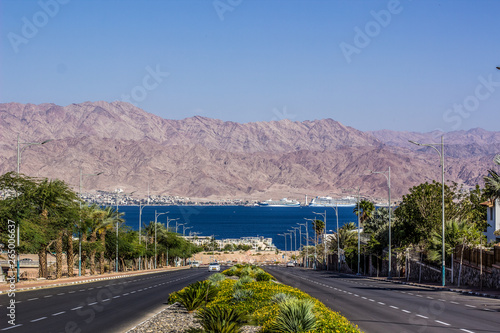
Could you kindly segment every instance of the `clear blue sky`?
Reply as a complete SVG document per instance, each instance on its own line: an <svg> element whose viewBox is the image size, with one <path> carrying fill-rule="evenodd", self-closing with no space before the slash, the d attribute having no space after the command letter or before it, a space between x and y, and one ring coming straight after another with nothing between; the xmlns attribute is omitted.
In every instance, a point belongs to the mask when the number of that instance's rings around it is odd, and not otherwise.
<svg viewBox="0 0 500 333"><path fill-rule="evenodd" d="M427 132L439 128L448 131L480 127L490 130L500 130L500 72L494 68L500 65L500 1L415 1L294 0L112 1L47 0L35 1L1 0L0 5L0 102L41 103L49 102L61 105L99 100L110 101L128 99L147 111L165 118L180 119L197 115L240 122L267 121L287 118L297 121L331 118L361 130L391 129Z"/></svg>

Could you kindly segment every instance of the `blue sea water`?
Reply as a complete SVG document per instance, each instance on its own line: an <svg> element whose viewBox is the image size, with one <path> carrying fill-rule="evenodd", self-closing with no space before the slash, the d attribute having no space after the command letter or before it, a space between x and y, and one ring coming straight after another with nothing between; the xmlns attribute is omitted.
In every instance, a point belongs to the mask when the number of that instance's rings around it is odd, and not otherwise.
<svg viewBox="0 0 500 333"><path fill-rule="evenodd" d="M281 250L285 250L285 240L283 236L278 236L300 223L308 223L309 237L313 237L313 230L311 221L304 220L304 218L312 219L317 218L323 220L322 215L316 215L312 212L324 213L326 210L326 229L336 231L336 218L335 209L330 207L288 207L284 208L276 207L222 206L145 206L142 212L142 225L148 224L155 219L155 210L159 213L169 212L170 213L158 216L158 222L167 225L167 218L172 219L180 219L169 223L169 227L175 229L175 223L186 223L186 227L193 227L185 230L187 235L191 232L197 232L199 236L213 236L217 239L261 236L273 239L273 243ZM125 224L135 230L139 230L139 206L119 206L119 211L125 213ZM339 227L349 222L357 222L357 218L353 211L353 207L339 207ZM290 250L290 238L287 237L287 249ZM178 226L178 231L181 235L184 227ZM305 244L305 236L303 235L303 244ZM303 234L306 228L302 227Z"/></svg>

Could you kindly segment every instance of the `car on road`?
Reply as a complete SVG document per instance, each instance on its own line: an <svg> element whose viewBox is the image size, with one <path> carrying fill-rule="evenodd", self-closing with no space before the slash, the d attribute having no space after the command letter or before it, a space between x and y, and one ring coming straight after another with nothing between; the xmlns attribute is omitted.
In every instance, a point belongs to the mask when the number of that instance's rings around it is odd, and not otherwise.
<svg viewBox="0 0 500 333"><path fill-rule="evenodd" d="M210 263L208 269L208 271L220 271L220 265L218 263L214 262L215 263Z"/></svg>
<svg viewBox="0 0 500 333"><path fill-rule="evenodd" d="M191 267L196 268L200 267L200 262L196 261L192 261L191 263Z"/></svg>
<svg viewBox="0 0 500 333"><path fill-rule="evenodd" d="M290 261L286 263L286 267L295 267L295 263L292 261Z"/></svg>

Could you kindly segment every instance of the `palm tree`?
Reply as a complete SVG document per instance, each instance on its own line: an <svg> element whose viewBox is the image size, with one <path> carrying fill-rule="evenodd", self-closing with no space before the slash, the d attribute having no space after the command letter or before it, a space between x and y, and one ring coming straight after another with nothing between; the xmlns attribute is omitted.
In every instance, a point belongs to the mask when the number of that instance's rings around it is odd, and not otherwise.
<svg viewBox="0 0 500 333"><path fill-rule="evenodd" d="M500 198L500 176L495 170L491 169L489 170L488 171L489 175L484 177L485 185L485 192L492 200L493 201ZM497 165L500 165L500 154L495 156L494 161Z"/></svg>
<svg viewBox="0 0 500 333"><path fill-rule="evenodd" d="M100 237L101 243L101 247L99 263L100 269L100 274L104 274L105 247L105 237L108 230L112 229L114 225L118 222L120 224L124 222L124 218L120 218L124 215L124 213L116 211L113 207L109 206L104 209L105 215L103 220L98 230Z"/></svg>
<svg viewBox="0 0 500 333"><path fill-rule="evenodd" d="M319 241L319 237L324 231L325 225L324 221L316 219L311 223L313 223L313 227L315 232L316 244L317 245Z"/></svg>
<svg viewBox="0 0 500 333"><path fill-rule="evenodd" d="M360 218L360 227L364 226L364 222L371 218L375 209L375 207L373 203L367 200L363 200L359 202L359 212L358 209L358 205L356 205L352 212L358 215L360 214L359 220Z"/></svg>

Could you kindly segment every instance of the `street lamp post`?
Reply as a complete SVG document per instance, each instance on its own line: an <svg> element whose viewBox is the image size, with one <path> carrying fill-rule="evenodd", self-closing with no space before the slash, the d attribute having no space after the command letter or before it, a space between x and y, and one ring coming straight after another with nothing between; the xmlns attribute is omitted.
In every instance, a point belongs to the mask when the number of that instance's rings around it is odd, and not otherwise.
<svg viewBox="0 0 500 333"><path fill-rule="evenodd" d="M97 176L103 173L99 172L95 174L84 174L82 173L82 169L80 166L79 171L80 171L79 184L79 195L81 196L82 190L83 175L84 176ZM81 230L79 230L79 264L78 275L81 276L81 254L82 250L81 235ZM80 198L80 203L79 201L80 211L80 225L81 223L81 212L82 204L81 197Z"/></svg>
<svg viewBox="0 0 500 333"><path fill-rule="evenodd" d="M154 269L158 268L157 267L157 220L158 216L169 213L170 212L165 212L157 213L156 209L155 211L155 247L154 252L155 254Z"/></svg>
<svg viewBox="0 0 500 333"><path fill-rule="evenodd" d="M307 223L296 223L300 226L305 226L306 232L306 254L305 267L309 267L308 247L308 239L309 241L308 232L308 228Z"/></svg>
<svg viewBox="0 0 500 333"><path fill-rule="evenodd" d="M28 148L29 146L38 145L42 145L47 143L54 140L53 139L45 140L41 142L20 142L20 136L18 133L17 138L17 176L19 177L20 173L21 155L24 149ZM20 256L19 252L20 244L20 240L19 236L20 230L19 221L17 221L17 245L16 264L17 268L16 273L16 281L19 282L20 276ZM3 272L0 266L0 274L3 278ZM25 146L21 148L21 145ZM16 195L17 197L17 192Z"/></svg>
<svg viewBox="0 0 500 333"><path fill-rule="evenodd" d="M339 229L338 210L338 204L337 202L335 207L336 217L336 229L337 247L338 267L338 271L340 272L341 263L340 260L340 246Z"/></svg>
<svg viewBox="0 0 500 333"><path fill-rule="evenodd" d="M442 176L442 286L445 286L445 211L444 188L444 181L445 183L444 176L444 135L442 135L440 144L435 143L429 144L423 144L410 140L409 142L416 145L430 147L434 149L438 153L440 157ZM441 151L437 150L439 149L435 147L441 145Z"/></svg>
<svg viewBox="0 0 500 333"><path fill-rule="evenodd" d="M317 242L315 245L315 249L313 265L313 269L316 270L317 266L316 268L317 251ZM315 220L316 219L311 219L303 218L306 220L314 222ZM306 233L307 231L307 225L306 227ZM316 236L316 232L315 230L315 234ZM316 239L318 238L316 237L315 237Z"/></svg>
<svg viewBox="0 0 500 333"><path fill-rule="evenodd" d="M286 239L287 235L288 234L284 233L282 234L278 234L278 236L284 236L285 240L285 261L287 261L286 255L287 247Z"/></svg>
<svg viewBox="0 0 500 333"><path fill-rule="evenodd" d="M178 226L182 226L185 224L183 223L177 223L176 221L176 226L175 233L178 233Z"/></svg>
<svg viewBox="0 0 500 333"><path fill-rule="evenodd" d="M292 227L293 230L294 228L295 242L295 252L296 258L298 257L297 248L297 229L299 229L299 237L300 235L300 227Z"/></svg>
<svg viewBox="0 0 500 333"><path fill-rule="evenodd" d="M357 275L361 275L360 270L360 187L356 187L358 188L348 189L345 190L357 190L357 210L358 228L358 260Z"/></svg>
<svg viewBox="0 0 500 333"><path fill-rule="evenodd" d="M185 237L185 230L188 229L188 230L194 227L192 226L187 227L183 225L183 237Z"/></svg>
<svg viewBox="0 0 500 333"><path fill-rule="evenodd" d="M142 203L140 200L139 204L140 202L139 208L140 212L139 217L139 245L141 245L141 241L142 231L141 226L142 228L142 213L143 209L148 205L142 205ZM139 265L139 269L140 271L142 267L141 264L141 256L139 253L139 262L138 260Z"/></svg>
<svg viewBox="0 0 500 333"><path fill-rule="evenodd" d="M391 268L391 249L392 245L391 236L391 215L392 211L391 206L391 170L389 165L388 170L388 171L379 172L373 171L370 170L371 174L381 174L386 178L388 187L388 205L389 213L388 217L389 223L389 236L388 234L389 240L389 262L388 275L388 279L392 279Z"/></svg>
<svg viewBox="0 0 500 333"><path fill-rule="evenodd" d="M328 270L327 262L326 257L327 252L326 247L326 209L324 213L322 213L312 212L315 214L320 215L324 217L324 236L321 238L323 238L324 254L323 266L327 268L325 269Z"/></svg>

